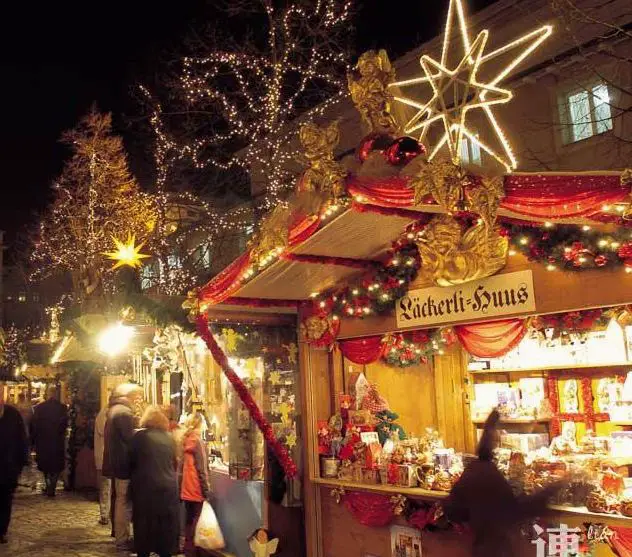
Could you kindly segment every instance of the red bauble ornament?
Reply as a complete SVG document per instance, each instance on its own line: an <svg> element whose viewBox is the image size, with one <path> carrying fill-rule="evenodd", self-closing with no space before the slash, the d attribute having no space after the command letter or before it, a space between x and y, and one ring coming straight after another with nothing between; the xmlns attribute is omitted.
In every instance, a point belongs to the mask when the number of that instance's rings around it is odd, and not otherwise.
<svg viewBox="0 0 632 557"><path fill-rule="evenodd" d="M601 267L605 266L608 262L608 260L607 256L606 256L602 254L595 256L594 261L594 262L597 267Z"/></svg>
<svg viewBox="0 0 632 557"><path fill-rule="evenodd" d="M617 253L620 258L623 259L632 259L632 242L628 242L628 243L623 244L619 249Z"/></svg>
<svg viewBox="0 0 632 557"><path fill-rule="evenodd" d="M397 139L387 148L384 154L388 162L394 166L398 166L406 164L419 155L422 155L426 153L425 146L413 138L406 136Z"/></svg>
<svg viewBox="0 0 632 557"><path fill-rule="evenodd" d="M391 136L385 134L371 133L364 138L361 142L358 149L358 157L361 162L365 162L371 153L374 151L382 152L390 146L393 140Z"/></svg>

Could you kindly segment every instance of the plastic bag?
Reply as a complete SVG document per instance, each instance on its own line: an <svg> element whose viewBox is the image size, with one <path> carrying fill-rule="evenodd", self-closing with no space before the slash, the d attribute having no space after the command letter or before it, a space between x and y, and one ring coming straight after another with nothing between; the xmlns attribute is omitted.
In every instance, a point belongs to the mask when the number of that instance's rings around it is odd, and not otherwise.
<svg viewBox="0 0 632 557"><path fill-rule="evenodd" d="M225 548L225 541L214 511L208 502L204 501L201 513L195 529L194 544L197 547L208 550L213 550Z"/></svg>

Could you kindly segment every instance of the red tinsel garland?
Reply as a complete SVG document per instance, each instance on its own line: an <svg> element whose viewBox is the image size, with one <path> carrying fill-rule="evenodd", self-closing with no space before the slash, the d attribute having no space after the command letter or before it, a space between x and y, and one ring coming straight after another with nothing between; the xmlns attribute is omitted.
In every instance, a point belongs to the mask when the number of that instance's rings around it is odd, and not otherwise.
<svg viewBox="0 0 632 557"><path fill-rule="evenodd" d="M395 517L394 509L394 505L389 496L368 493L354 492L349 492L343 497L344 505L358 522L366 526L373 527L384 527L391 523Z"/></svg>
<svg viewBox="0 0 632 557"><path fill-rule="evenodd" d="M293 478L297 473L297 467L286 448L275 437L272 427L266 419L245 385L230 365L227 357L216 341L208 326L208 320L205 314L198 315L196 323L198 334L205 342L217 364L221 367L224 373L242 402L248 410L251 417L256 423L263 435L268 446L275 454L288 477Z"/></svg>

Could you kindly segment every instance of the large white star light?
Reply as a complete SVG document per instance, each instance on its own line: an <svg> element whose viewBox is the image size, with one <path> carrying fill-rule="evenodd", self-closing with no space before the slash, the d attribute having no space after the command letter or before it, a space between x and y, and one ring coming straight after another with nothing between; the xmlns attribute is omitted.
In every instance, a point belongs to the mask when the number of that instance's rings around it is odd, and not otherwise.
<svg viewBox="0 0 632 557"><path fill-rule="evenodd" d="M461 0L450 0L443 42L441 57L439 62L427 55L421 55L420 62L424 76L390 84L390 87L402 88L422 84L430 85L432 92L430 100L424 103L404 96L395 96L395 100L417 109L416 113L405 125L404 132L408 134L418 133L420 141L425 140L432 125L441 122L444 133L430 151L429 160L433 159L442 147L447 146L452 160L456 165L461 163L461 143L464 136L474 143L504 166L509 173L516 168L517 162L510 145L492 110L492 106L509 102L513 96L511 91L499 87L499 83L504 79L552 33L552 27L547 25L533 31L489 53L485 53L489 32L482 30L472 42L469 35ZM501 148L500 154L481 140L476 132L468 128L466 121L468 112L474 109L481 109ZM456 16L463 47L463 58L453 69L448 68L451 43L450 39ZM478 72L484 65L502 56L512 56L510 61L495 68L496 75L483 82L478 79Z"/></svg>

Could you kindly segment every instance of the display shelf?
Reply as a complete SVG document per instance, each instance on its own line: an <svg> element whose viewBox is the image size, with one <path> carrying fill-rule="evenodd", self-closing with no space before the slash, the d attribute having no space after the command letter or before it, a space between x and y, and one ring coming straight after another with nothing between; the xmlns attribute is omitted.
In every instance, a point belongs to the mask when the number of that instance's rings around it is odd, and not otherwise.
<svg viewBox="0 0 632 557"><path fill-rule="evenodd" d="M447 498L448 492L429 490L418 488L411 488L389 485L379 485L362 484L326 478L315 478L311 481L318 485L334 488L341 488L346 490L361 491L391 495L403 495L412 498L440 501ZM560 505L550 505L549 508L556 516L572 518L585 522L591 522L615 526L632 527L632 519L621 515L591 512L585 507L572 507Z"/></svg>
<svg viewBox="0 0 632 557"><path fill-rule="evenodd" d="M467 370L474 375L497 374L520 373L528 373L552 371L577 370L586 369L602 370L628 368L632 369L632 362L614 362L616 363L592 364L576 364L556 365L528 368L507 368L476 370Z"/></svg>
<svg viewBox="0 0 632 557"><path fill-rule="evenodd" d="M543 424L551 422L551 418L539 418L535 419L529 418L507 418L505 419L500 419L498 423L508 425L515 425L522 424L526 425ZM472 423L476 425L482 425L486 423L486 419L473 419Z"/></svg>
<svg viewBox="0 0 632 557"><path fill-rule="evenodd" d="M368 484L361 484L329 478L315 478L311 481L316 484L334 488L341 488L346 490L363 491L387 494L401 494L413 498L433 500L443 500L448 496L448 492L423 489L423 488L404 487L392 485L376 484L378 485Z"/></svg>
<svg viewBox="0 0 632 557"><path fill-rule="evenodd" d="M549 505L549 507L556 515L571 518L575 518L584 522L590 522L608 525L609 526L620 526L628 528L632 527L632 518L621 515L615 514L598 513L589 511L586 507L572 507L560 505Z"/></svg>

